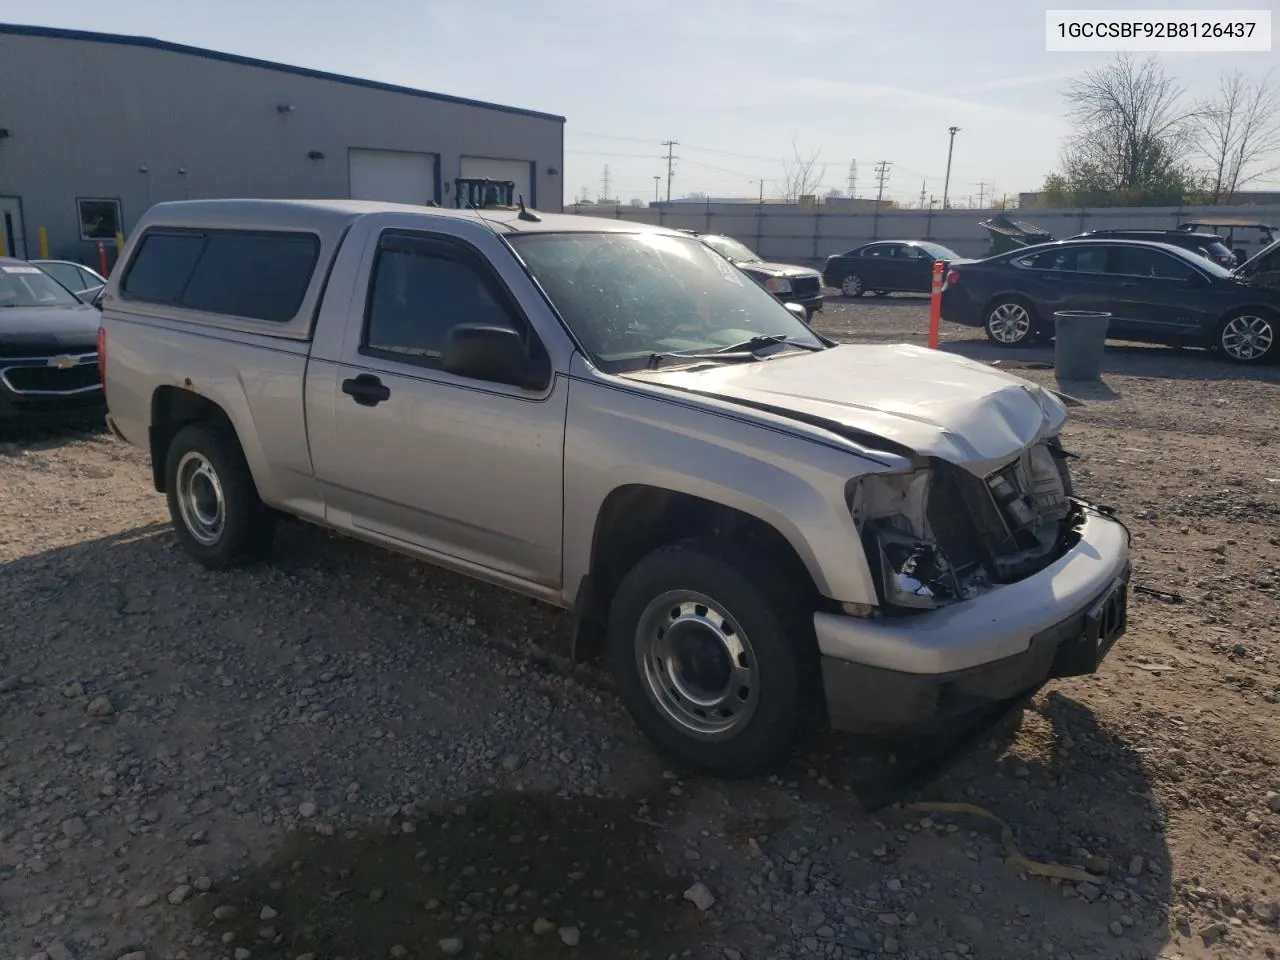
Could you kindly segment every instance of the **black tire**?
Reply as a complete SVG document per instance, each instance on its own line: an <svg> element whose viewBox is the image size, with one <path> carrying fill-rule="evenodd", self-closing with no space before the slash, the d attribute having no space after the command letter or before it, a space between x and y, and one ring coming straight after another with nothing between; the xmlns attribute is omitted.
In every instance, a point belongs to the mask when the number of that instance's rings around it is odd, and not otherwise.
<svg viewBox="0 0 1280 960"><path fill-rule="evenodd" d="M865 285L861 277L854 273L850 273L841 278L840 288L843 296L854 298L861 297L865 292Z"/></svg>
<svg viewBox="0 0 1280 960"><path fill-rule="evenodd" d="M753 776L773 770L786 758L802 727L806 708L822 702L809 591L751 545L714 538L679 542L657 550L640 560L623 578L611 600L608 633L609 657L623 700L635 723L663 754L699 772L729 778ZM718 662L730 672L720 690L735 707L742 705L742 719L732 729L718 733L690 728L689 722L710 724L723 720L713 710L701 720L689 714L690 699L683 708L662 706L660 696L678 704L669 674L658 671L648 636L663 637L662 629L648 630L645 624L678 624L695 632L690 642L697 645L715 633L703 630L700 641L695 623L699 597L713 605L702 608L707 619L725 614L725 630L747 652L736 660L745 681L732 675L733 662L722 652ZM682 603L692 611L680 621L670 616ZM655 693L650 678L661 675L664 694ZM686 722L672 717L685 709ZM686 683L698 669L685 672ZM705 657L698 666L709 666Z"/></svg>
<svg viewBox="0 0 1280 960"><path fill-rule="evenodd" d="M1043 341L1044 335L1041 322L1034 307L1029 301L1017 296L1001 296L989 303L984 311L983 330L989 340L998 346L1007 348L1026 347Z"/></svg>
<svg viewBox="0 0 1280 960"><path fill-rule="evenodd" d="M1215 338L1215 347L1228 361L1248 365L1264 364L1274 361L1280 353L1277 343L1280 339L1280 316L1269 310L1260 308L1235 311L1223 318L1218 327Z"/></svg>
<svg viewBox="0 0 1280 960"><path fill-rule="evenodd" d="M238 441L231 427L206 423L195 423L182 427L172 440L166 456L165 475L168 506L177 537L188 554L208 569L223 570L258 559L270 547L276 515L263 504ZM220 521L201 524L201 518L210 516L209 497L221 502ZM206 467L216 483L209 481L208 475L189 481L185 478L192 469L198 473ZM184 491L217 490L205 496L203 504L197 503L201 498L193 493L188 497ZM211 513L218 515L216 504Z"/></svg>

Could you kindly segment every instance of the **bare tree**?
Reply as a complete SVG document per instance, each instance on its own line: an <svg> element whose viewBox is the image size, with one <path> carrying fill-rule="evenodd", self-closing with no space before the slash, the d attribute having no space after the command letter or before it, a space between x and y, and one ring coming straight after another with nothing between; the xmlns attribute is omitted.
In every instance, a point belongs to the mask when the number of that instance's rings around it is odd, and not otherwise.
<svg viewBox="0 0 1280 960"><path fill-rule="evenodd" d="M1207 162L1207 186L1214 204L1227 202L1232 195L1249 183L1280 169L1280 91L1269 74L1251 83L1239 69L1220 76L1217 95L1199 102L1193 116L1195 149Z"/></svg>
<svg viewBox="0 0 1280 960"><path fill-rule="evenodd" d="M820 148L807 155L802 155L796 142L793 138L792 145L793 160L783 161L783 177L780 187L782 198L790 202L797 202L801 196L816 195L820 189L826 170L826 166L818 164L821 152Z"/></svg>
<svg viewBox="0 0 1280 960"><path fill-rule="evenodd" d="M1065 92L1074 131L1063 150L1062 173L1056 176L1068 193L1099 203L1160 203L1181 198L1191 182L1188 162L1191 152L1191 111L1182 107L1182 92L1153 56L1140 62L1123 53L1116 60L1071 82Z"/></svg>

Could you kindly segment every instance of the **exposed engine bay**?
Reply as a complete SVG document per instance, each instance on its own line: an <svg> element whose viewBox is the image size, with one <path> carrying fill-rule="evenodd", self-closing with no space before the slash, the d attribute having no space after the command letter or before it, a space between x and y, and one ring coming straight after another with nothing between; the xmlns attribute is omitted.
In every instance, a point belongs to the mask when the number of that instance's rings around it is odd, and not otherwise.
<svg viewBox="0 0 1280 960"><path fill-rule="evenodd" d="M996 586L1020 580L1045 568L1072 546L1082 511L1074 501L1067 454L1056 437L1028 446L1016 458L982 477L938 458L911 472L869 475L856 482L850 500L851 514L862 536L872 570L877 574L886 611L931 609L974 597Z"/></svg>

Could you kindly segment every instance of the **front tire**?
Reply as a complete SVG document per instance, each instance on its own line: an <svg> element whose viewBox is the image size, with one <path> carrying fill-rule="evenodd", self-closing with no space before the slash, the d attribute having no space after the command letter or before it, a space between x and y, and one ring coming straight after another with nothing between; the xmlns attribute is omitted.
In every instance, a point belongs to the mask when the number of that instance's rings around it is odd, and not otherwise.
<svg viewBox="0 0 1280 960"><path fill-rule="evenodd" d="M166 491L170 514L178 539L188 554L208 569L223 570L257 559L268 547L272 538L275 516L260 500L252 476L237 439L230 428L207 423L194 423L181 428L170 443L165 464Z"/></svg>
<svg viewBox="0 0 1280 960"><path fill-rule="evenodd" d="M1038 339L1038 319L1033 308L1026 301L1016 298L1002 298L993 302L988 306L982 327L988 339L999 346L1011 348L1033 345Z"/></svg>
<svg viewBox="0 0 1280 960"><path fill-rule="evenodd" d="M841 291L844 296L854 298L861 297L865 291L865 287L862 279L856 274L848 274L841 281Z"/></svg>
<svg viewBox="0 0 1280 960"><path fill-rule="evenodd" d="M624 576L612 600L609 621L609 655L622 698L635 723L661 752L698 771L726 778L751 776L770 771L785 759L799 732L804 706L819 699L808 695L818 667L810 607L804 605L805 592L779 567L749 545L717 539L684 541L653 551Z"/></svg>
<svg viewBox="0 0 1280 960"><path fill-rule="evenodd" d="M1244 364L1261 364L1275 358L1277 354L1277 339L1280 335L1280 324L1276 315L1260 310L1244 310L1235 313L1225 318L1219 327L1215 345L1229 361Z"/></svg>

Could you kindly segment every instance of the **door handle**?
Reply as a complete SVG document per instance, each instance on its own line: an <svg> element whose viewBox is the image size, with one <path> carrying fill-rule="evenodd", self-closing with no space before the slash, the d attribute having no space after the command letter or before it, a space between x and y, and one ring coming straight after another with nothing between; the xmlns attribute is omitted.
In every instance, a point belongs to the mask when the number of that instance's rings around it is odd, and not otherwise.
<svg viewBox="0 0 1280 960"><path fill-rule="evenodd" d="M357 404L371 407L390 398L390 389L383 384L377 376L370 374L361 374L354 378L344 380L342 384L342 391L353 398Z"/></svg>
<svg viewBox="0 0 1280 960"><path fill-rule="evenodd" d="M1136 287L1137 285L1136 281L1121 281L1118 286L1127 288Z"/></svg>

